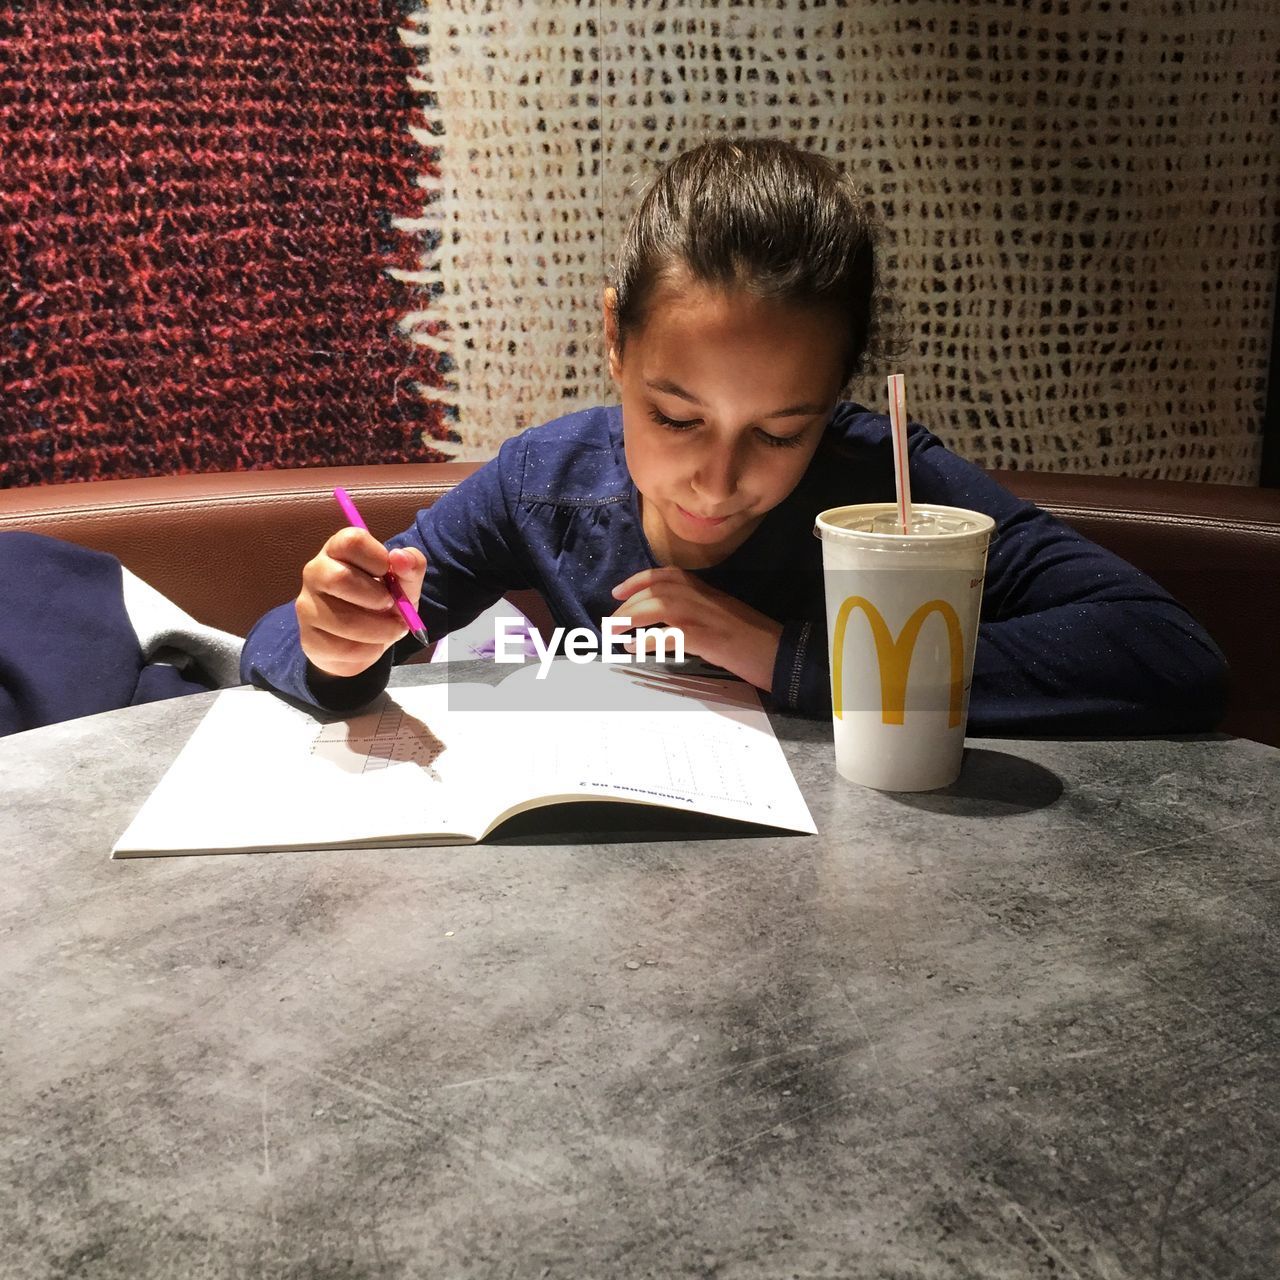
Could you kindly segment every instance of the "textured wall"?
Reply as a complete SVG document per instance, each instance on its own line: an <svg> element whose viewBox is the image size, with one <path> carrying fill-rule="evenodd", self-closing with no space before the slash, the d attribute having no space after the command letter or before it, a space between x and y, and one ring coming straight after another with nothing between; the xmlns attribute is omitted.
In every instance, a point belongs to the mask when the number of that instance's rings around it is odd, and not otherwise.
<svg viewBox="0 0 1280 1280"><path fill-rule="evenodd" d="M430 445L449 436L447 415L406 390L413 378L430 379L432 356L406 346L396 326L413 297L384 274L391 262L412 262L416 249L390 228L390 217L415 210L421 157L405 133L413 111L407 77L413 62L395 34L403 11L391 0L32 0L0 3L0 484L438 457Z"/></svg>
<svg viewBox="0 0 1280 1280"><path fill-rule="evenodd" d="M636 186L658 162L713 131L779 134L831 156L859 178L885 216L888 275L909 345L895 367L908 375L911 411L969 458L991 465L1255 483L1277 257L1280 8L1269 0L1097 2L813 4L750 0L733 7L610 0L545 0L521 6L438 0L407 18L403 36L417 57L424 155L439 160L421 224L437 232L413 281L440 291L435 303L406 318L406 332L453 361L451 401L465 457L487 457L502 438L524 426L610 395L600 348L598 293ZM861 398L883 404L883 368L856 388Z"/></svg>
<svg viewBox="0 0 1280 1280"><path fill-rule="evenodd" d="M625 0L436 0L416 11L411 0L0 0L0 485L241 468L485 456L520 427L611 396L600 349L599 298L611 252L638 185L663 158L716 130L777 133L828 153L857 176L886 215L889 275L910 345L896 366L908 375L912 413L978 462L1250 482L1257 476L1280 180L1280 8L1272 0L992 3L830 3L746 0L736 6ZM883 368L856 391L882 405Z"/></svg>

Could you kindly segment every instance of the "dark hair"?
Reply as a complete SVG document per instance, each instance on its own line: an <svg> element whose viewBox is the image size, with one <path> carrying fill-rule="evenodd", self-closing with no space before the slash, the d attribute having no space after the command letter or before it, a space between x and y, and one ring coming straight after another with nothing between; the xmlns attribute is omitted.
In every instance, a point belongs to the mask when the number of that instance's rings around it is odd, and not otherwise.
<svg viewBox="0 0 1280 1280"><path fill-rule="evenodd" d="M651 182L624 233L616 263L618 345L643 326L654 287L682 269L703 285L746 290L760 297L792 304L828 307L844 318L850 339L843 373L845 383L856 373L872 341L877 311L877 227L871 207L830 161L780 140L720 138L701 144L670 161Z"/></svg>

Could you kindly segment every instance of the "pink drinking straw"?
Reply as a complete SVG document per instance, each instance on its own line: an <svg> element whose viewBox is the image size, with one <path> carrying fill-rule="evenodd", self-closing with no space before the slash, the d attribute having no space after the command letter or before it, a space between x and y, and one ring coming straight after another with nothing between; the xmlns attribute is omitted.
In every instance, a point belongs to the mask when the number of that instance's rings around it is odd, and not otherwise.
<svg viewBox="0 0 1280 1280"><path fill-rule="evenodd" d="M889 407L899 521L901 534L910 534L911 499L907 452L907 422L904 377L900 373L888 376Z"/></svg>

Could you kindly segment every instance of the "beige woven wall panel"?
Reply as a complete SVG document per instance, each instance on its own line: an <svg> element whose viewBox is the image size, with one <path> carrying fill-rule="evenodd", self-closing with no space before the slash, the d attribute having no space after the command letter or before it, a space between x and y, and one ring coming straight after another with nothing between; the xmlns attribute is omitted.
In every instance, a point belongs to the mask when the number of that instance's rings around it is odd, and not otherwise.
<svg viewBox="0 0 1280 1280"><path fill-rule="evenodd" d="M423 283L441 290L405 327L453 355L463 457L485 457L520 427L612 396L599 347L599 288L636 189L661 161L715 131L782 135L830 156L856 177L885 215L887 281L907 344L895 368L907 374L910 410L965 456L987 465L1254 483L1258 473L1280 210L1280 7L1267 0L1117 3L957 3L808 4L750 0L738 6L555 0L523 5L444 0L407 24L423 53L417 86L434 92L442 184L433 211L447 229L439 250L424 257ZM883 367L854 388L860 399L883 406Z"/></svg>
<svg viewBox="0 0 1280 1280"><path fill-rule="evenodd" d="M488 458L506 436L607 395L601 373L596 309L604 272L597 2L543 4L437 3L412 15L402 35L421 59L413 85L425 95L422 141L438 152L439 180L426 180L425 220L440 233L414 278L427 292L422 309L405 319L410 337L447 352L454 364L450 386L423 392L456 405L461 444L454 456L466 459Z"/></svg>

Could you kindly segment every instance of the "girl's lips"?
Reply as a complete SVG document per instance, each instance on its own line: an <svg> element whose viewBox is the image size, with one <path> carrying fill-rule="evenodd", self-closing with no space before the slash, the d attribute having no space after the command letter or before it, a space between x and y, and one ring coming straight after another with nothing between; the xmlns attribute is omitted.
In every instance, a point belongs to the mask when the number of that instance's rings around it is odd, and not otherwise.
<svg viewBox="0 0 1280 1280"><path fill-rule="evenodd" d="M722 524L729 518L728 516L712 517L703 517L690 512L677 503L677 508L681 513L685 517L694 523L708 527L712 527Z"/></svg>

